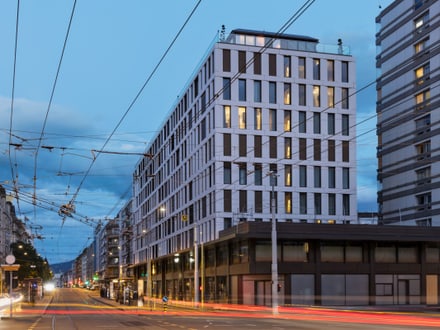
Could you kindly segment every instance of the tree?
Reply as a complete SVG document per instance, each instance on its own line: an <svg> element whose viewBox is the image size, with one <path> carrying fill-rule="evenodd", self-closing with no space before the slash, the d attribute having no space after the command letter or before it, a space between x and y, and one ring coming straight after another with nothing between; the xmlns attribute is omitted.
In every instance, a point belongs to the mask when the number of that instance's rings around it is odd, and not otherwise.
<svg viewBox="0 0 440 330"><path fill-rule="evenodd" d="M43 258L38 254L33 245L23 242L19 241L11 244L12 252L16 259L16 263L20 265L20 267L17 273L18 280L21 282L25 279L34 278L41 278L44 282L52 279L52 273L49 266L47 259Z"/></svg>

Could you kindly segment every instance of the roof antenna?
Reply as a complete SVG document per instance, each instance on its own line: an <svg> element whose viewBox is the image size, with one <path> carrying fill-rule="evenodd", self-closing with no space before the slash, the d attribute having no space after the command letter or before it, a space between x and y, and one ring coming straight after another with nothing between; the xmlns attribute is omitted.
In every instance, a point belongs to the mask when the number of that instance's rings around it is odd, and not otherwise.
<svg viewBox="0 0 440 330"><path fill-rule="evenodd" d="M222 25L219 37L220 42L221 41L225 41L225 25Z"/></svg>

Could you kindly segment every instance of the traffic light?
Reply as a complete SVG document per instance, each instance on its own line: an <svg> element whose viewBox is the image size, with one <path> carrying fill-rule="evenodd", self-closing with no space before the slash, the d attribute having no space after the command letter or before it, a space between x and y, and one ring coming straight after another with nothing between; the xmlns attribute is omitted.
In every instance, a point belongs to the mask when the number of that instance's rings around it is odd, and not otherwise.
<svg viewBox="0 0 440 330"><path fill-rule="evenodd" d="M282 288L281 284L278 284L277 287L277 292L281 292L281 288Z"/></svg>

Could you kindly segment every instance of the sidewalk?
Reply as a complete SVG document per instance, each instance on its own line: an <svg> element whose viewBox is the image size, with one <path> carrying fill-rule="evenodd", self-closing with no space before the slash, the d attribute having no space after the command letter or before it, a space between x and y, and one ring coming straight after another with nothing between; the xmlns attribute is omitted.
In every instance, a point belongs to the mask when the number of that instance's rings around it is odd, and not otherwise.
<svg viewBox="0 0 440 330"><path fill-rule="evenodd" d="M304 306L279 306L277 311L281 314L297 313L300 310L329 310L350 311L380 313L386 312L397 313L428 313L437 314L440 318L440 306L418 305L376 305L354 306ZM175 301L168 301L167 307L191 309L201 311L223 311L240 312L244 311L251 312L273 314L272 308L267 306L241 305L233 304L200 303L196 307L193 302ZM98 295L89 295L89 296L105 305L112 306L121 310L132 310L138 308L155 311L163 311L164 305L161 299L154 299L150 308L149 302L142 303L141 306L134 305L130 306L121 304L113 299L109 299Z"/></svg>

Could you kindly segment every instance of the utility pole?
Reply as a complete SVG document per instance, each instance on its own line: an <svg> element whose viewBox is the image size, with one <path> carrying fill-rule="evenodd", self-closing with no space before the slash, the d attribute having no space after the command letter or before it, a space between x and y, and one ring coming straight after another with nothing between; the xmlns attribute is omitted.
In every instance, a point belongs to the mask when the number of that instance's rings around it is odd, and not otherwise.
<svg viewBox="0 0 440 330"><path fill-rule="evenodd" d="M271 170L270 175L272 189L271 196L271 201L272 223L271 239L272 247L272 265L271 269L272 281L272 312L274 315L278 314L278 272L277 249L277 234L275 212L276 207L275 202L275 194L274 189L276 177L277 176L275 172Z"/></svg>

